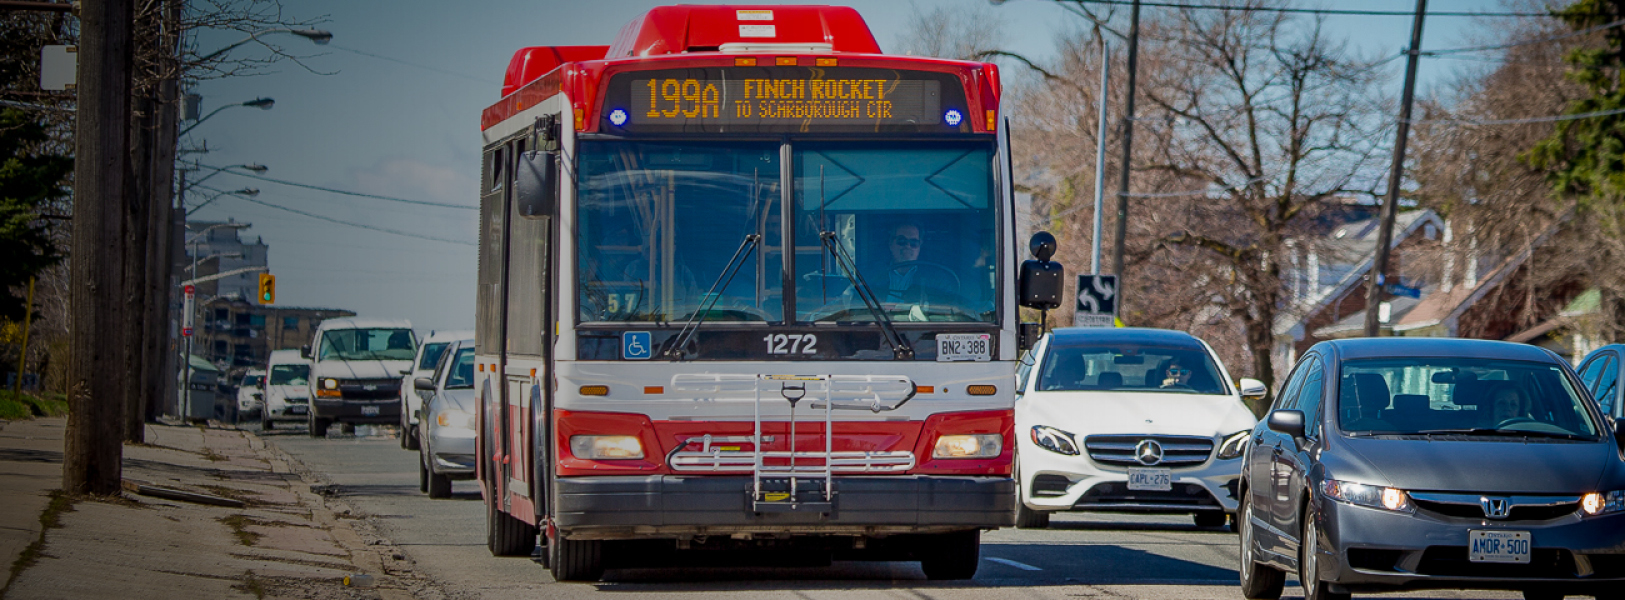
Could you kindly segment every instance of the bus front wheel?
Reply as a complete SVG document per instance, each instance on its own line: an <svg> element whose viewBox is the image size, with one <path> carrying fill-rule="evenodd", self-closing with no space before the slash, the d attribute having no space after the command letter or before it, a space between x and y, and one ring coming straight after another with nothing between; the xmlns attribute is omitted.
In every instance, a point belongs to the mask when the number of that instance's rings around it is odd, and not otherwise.
<svg viewBox="0 0 1625 600"><path fill-rule="evenodd" d="M561 535L551 539L547 549L549 554L548 563L555 581L596 581L601 579L604 571L602 551L602 542L597 540L574 540L564 539Z"/></svg>
<svg viewBox="0 0 1625 600"><path fill-rule="evenodd" d="M921 550L920 559L922 569L928 579L935 580L965 580L972 579L978 569L979 562L980 530L970 530L929 536Z"/></svg>
<svg viewBox="0 0 1625 600"><path fill-rule="evenodd" d="M494 556L520 556L529 555L536 545L537 529L525 522L497 509L494 504L494 498L487 498L488 547Z"/></svg>

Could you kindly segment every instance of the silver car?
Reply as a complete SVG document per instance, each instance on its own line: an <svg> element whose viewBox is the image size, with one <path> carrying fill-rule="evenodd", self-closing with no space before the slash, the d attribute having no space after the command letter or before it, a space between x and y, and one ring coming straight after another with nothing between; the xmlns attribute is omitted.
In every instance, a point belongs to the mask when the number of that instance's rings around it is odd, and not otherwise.
<svg viewBox="0 0 1625 600"><path fill-rule="evenodd" d="M474 382L475 348L473 339L464 339L450 343L443 353L432 377L422 377L414 379L414 387L425 395L421 418L418 423L420 464L420 489L433 498L449 498L452 492L452 481L473 479L475 475L475 452L476 431L474 427Z"/></svg>
<svg viewBox="0 0 1625 600"><path fill-rule="evenodd" d="M1559 600L1568 593L1615 600L1625 594L1625 472L1620 431L1602 413L1564 360L1540 347L1482 340L1376 338L1325 342L1312 347L1289 376L1265 421L1253 430L1244 459L1240 512L1240 579L1247 598L1279 598L1285 572L1297 571L1306 600L1346 600L1351 593L1423 589L1493 589L1522 591L1527 600Z"/></svg>

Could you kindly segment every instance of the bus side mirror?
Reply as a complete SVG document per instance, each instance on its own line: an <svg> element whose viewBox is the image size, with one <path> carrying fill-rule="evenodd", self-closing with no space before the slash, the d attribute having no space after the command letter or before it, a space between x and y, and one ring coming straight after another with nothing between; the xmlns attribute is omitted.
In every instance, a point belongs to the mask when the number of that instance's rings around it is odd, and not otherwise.
<svg viewBox="0 0 1625 600"><path fill-rule="evenodd" d="M301 348L301 356L306 359L312 359L312 347L309 345L303 345Z"/></svg>
<svg viewBox="0 0 1625 600"><path fill-rule="evenodd" d="M539 151L528 151L521 154L515 169L514 193L516 208L520 216L532 218L549 217L556 216L558 207L558 157L554 153Z"/></svg>
<svg viewBox="0 0 1625 600"><path fill-rule="evenodd" d="M1064 286L1064 268L1060 263L1049 261L1056 249L1055 237L1047 232L1038 232L1031 237L1030 248L1036 260L1025 260L1021 266L1019 278L1019 299L1022 306L1046 311L1060 307Z"/></svg>

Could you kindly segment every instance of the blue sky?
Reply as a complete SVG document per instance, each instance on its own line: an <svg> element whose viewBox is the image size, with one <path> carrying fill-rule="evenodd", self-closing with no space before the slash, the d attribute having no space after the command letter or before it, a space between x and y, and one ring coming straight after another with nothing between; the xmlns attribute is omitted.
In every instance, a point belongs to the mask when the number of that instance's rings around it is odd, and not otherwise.
<svg viewBox="0 0 1625 600"><path fill-rule="evenodd" d="M204 111L264 96L277 100L272 111L237 108L223 111L191 132L187 143L208 145L209 153L195 155L204 165L265 164L270 177L324 187L473 207L477 196L480 111L498 99L503 70L515 49L535 45L608 45L621 25L654 6L676 3L641 0L488 0L452 2L416 0L283 0L286 15L296 19L324 17L335 39L325 48L290 35L277 38L291 52L312 55L305 62L324 76L284 61L264 75L199 82L193 89L204 97ZM260 201L343 220L440 238L467 240L467 245L425 240L340 225L224 197L195 213L193 219L245 221L254 225L243 234L270 244L270 269L278 275L279 305L347 308L365 316L409 318L419 330L471 328L474 320L476 212L346 196L221 174L204 185L221 190L258 187ZM1049 55L1053 37L1077 21L1046 0L1009 0L993 10L1004 21L1007 47L1034 56ZM1411 23L1408 17L1330 16L1326 29L1366 54L1393 54L1406 44ZM854 6L867 20L884 50L895 49L916 7L974 8L987 0L874 0L832 3ZM1424 49L1480 43L1483 20L1441 17L1428 20ZM1457 70L1481 63L1425 60L1419 81L1424 92L1447 81ZM1495 0L1432 0L1429 11L1495 11L1503 7ZM1341 8L1412 11L1414 0L1348 0L1324 4ZM196 47L205 54L242 38L238 32L200 33ZM1395 94L1401 85L1402 61L1387 65ZM243 56L264 55L264 49L247 44L236 51Z"/></svg>

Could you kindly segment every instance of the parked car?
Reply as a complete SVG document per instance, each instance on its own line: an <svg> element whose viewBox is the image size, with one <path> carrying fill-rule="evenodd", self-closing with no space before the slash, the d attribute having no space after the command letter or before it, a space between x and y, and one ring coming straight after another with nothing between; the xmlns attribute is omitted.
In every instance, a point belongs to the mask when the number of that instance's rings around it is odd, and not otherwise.
<svg viewBox="0 0 1625 600"><path fill-rule="evenodd" d="M261 414L261 429L267 431L274 430L276 422L303 422L308 420L310 363L296 350L275 350L269 357Z"/></svg>
<svg viewBox="0 0 1625 600"><path fill-rule="evenodd" d="M1019 369L1015 410L1018 490L1017 527L1045 528L1053 511L1190 513L1199 527L1221 527L1237 506L1235 491L1243 442L1257 420L1242 402L1244 396L1263 396L1266 386L1253 379L1242 379L1239 391L1210 347L1198 338L1179 331L1130 328L1064 328L1045 335Z"/></svg>
<svg viewBox="0 0 1625 600"><path fill-rule="evenodd" d="M411 367L400 372L403 377L400 388L401 414L401 427L400 442L403 449L419 450L420 439L417 430L423 401L423 397L426 393L415 389L414 382L417 377L432 377L442 353L451 342L463 339L472 339L473 331L455 331L439 332L431 331L429 335L419 346Z"/></svg>
<svg viewBox="0 0 1625 600"><path fill-rule="evenodd" d="M1605 415L1615 419L1625 418L1625 405L1621 395L1625 387L1620 385L1620 363L1625 357L1625 345L1613 344L1595 350L1586 357L1577 371L1582 381L1592 396L1599 404Z"/></svg>
<svg viewBox="0 0 1625 600"><path fill-rule="evenodd" d="M355 424L395 424L400 422L400 371L411 368L416 352L417 342L409 321L355 318L340 318L323 321L317 328L311 345L302 348L302 355L312 360L310 384L311 408L308 421L310 436L318 438L325 437L330 426L337 423L347 432L353 432Z"/></svg>
<svg viewBox="0 0 1625 600"><path fill-rule="evenodd" d="M1240 566L1241 587L1246 598L1279 598L1285 572L1297 571L1306 600L1347 599L1351 593L1435 588L1521 590L1528 600L1556 600L1568 593L1618 599L1625 588L1625 466L1620 439L1564 360L1540 347L1502 342L1456 339L1375 338L1331 341L1315 345L1300 359L1266 418L1251 434L1244 463Z"/></svg>
<svg viewBox="0 0 1625 600"><path fill-rule="evenodd" d="M258 369L251 369L245 373L236 390L237 408L237 421L253 418L258 419L263 403L263 390L266 372Z"/></svg>
<svg viewBox="0 0 1625 600"><path fill-rule="evenodd" d="M467 337L450 343L443 353L438 365L430 376L414 379L414 388L425 393L425 402L419 426L420 488L432 498L449 498L452 491L451 481L473 479L475 475L475 438L474 418L476 403L474 390L475 352L473 336L470 332Z"/></svg>

